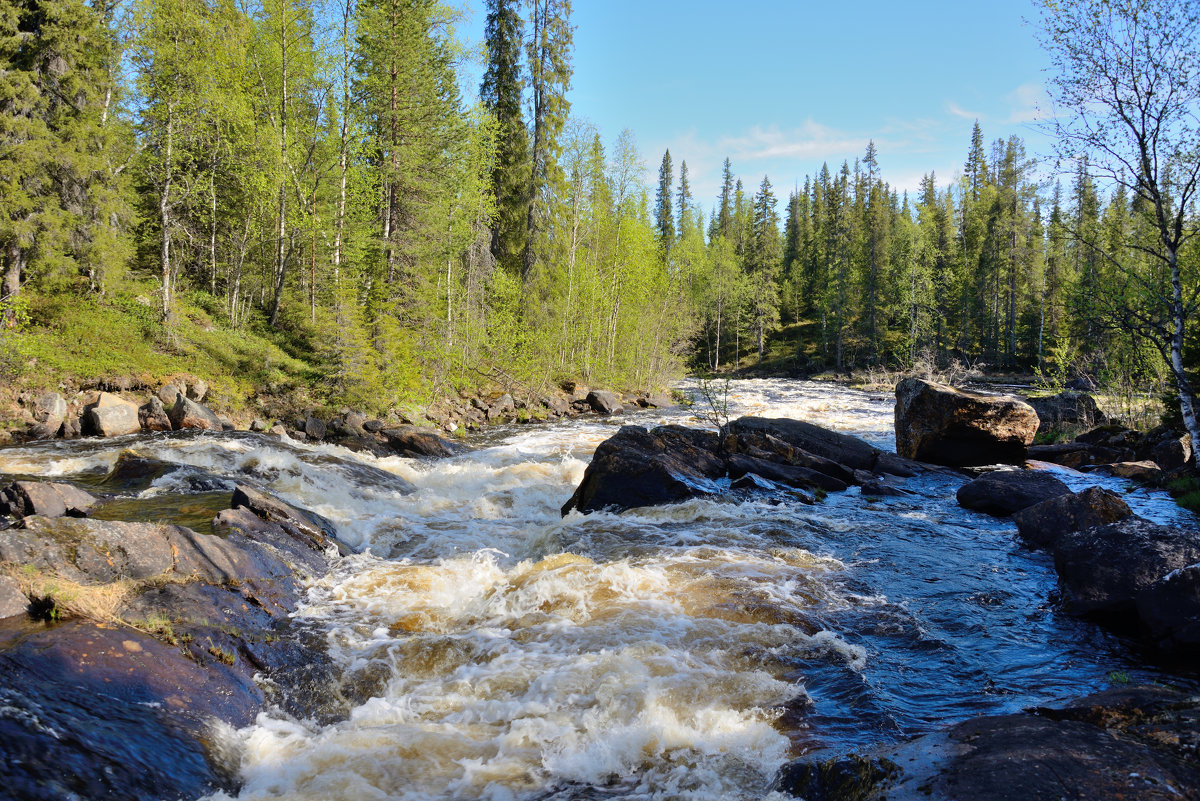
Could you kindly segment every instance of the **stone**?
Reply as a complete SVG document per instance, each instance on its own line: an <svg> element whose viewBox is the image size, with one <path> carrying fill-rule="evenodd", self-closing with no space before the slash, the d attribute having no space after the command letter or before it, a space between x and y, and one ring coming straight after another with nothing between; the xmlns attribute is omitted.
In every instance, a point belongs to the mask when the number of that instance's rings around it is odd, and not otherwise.
<svg viewBox="0 0 1200 801"><path fill-rule="evenodd" d="M728 455L727 463L730 477L738 478L752 472L771 481L794 487L817 489L832 492L844 491L848 486L846 482L827 474L798 465L782 464L738 453Z"/></svg>
<svg viewBox="0 0 1200 801"><path fill-rule="evenodd" d="M267 431L268 427L266 422L259 418L255 418L251 423L249 429L252 432L259 433L263 433Z"/></svg>
<svg viewBox="0 0 1200 801"><path fill-rule="evenodd" d="M1200 562L1171 571L1138 594L1135 600L1138 616L1145 631L1162 650L1192 653L1200 650Z"/></svg>
<svg viewBox="0 0 1200 801"><path fill-rule="evenodd" d="M164 406L168 410L175 402L177 397L181 394L186 394L186 387L176 383L169 383L162 386L158 392L157 396Z"/></svg>
<svg viewBox="0 0 1200 801"><path fill-rule="evenodd" d="M82 435L82 422L80 418L73 417L65 419L58 430L58 437L65 439L79 439Z"/></svg>
<svg viewBox="0 0 1200 801"><path fill-rule="evenodd" d="M1141 461L1128 461L1097 465L1093 469L1098 472L1143 483L1157 486L1163 484L1164 474L1159 465L1152 461L1143 460Z"/></svg>
<svg viewBox="0 0 1200 801"><path fill-rule="evenodd" d="M1003 463L1022 464L1039 425L1038 416L1032 407L1014 396L991 396L962 391L950 386L912 377L898 383L896 389L895 428L898 454L905 458L955 467Z"/></svg>
<svg viewBox="0 0 1200 801"><path fill-rule="evenodd" d="M1200 705L1195 697L1164 688L1137 687L1081 698L1061 708L1027 710L1019 713L973 718L944 730L862 753L824 759L807 757L783 766L776 780L774 789L810 801L1018 801L1059 801L1063 799L1136 799L1140 801L1177 801L1197 798L1193 789L1200 785L1200 773L1193 754L1200 727Z"/></svg>
<svg viewBox="0 0 1200 801"><path fill-rule="evenodd" d="M497 421L506 419L510 417L514 414L516 407L514 400L511 394L505 393L498 398L489 405L486 410L487 419L490 421Z"/></svg>
<svg viewBox="0 0 1200 801"><path fill-rule="evenodd" d="M384 422L376 419L368 420L362 424L362 428L367 432L373 434L382 432L387 427Z"/></svg>
<svg viewBox="0 0 1200 801"><path fill-rule="evenodd" d="M319 441L325 438L327 427L325 423L314 415L308 415L301 421L304 425L296 427L303 430L310 440Z"/></svg>
<svg viewBox="0 0 1200 801"><path fill-rule="evenodd" d="M741 417L727 425L728 434L741 438L768 436L799 451L837 464L852 471L856 469L874 471L881 456L880 451L859 438L826 429L803 421L780 418Z"/></svg>
<svg viewBox="0 0 1200 801"><path fill-rule="evenodd" d="M33 416L36 421L46 423L56 420L55 429L66 416L68 410L67 403L59 393L51 392L42 395L34 401Z"/></svg>
<svg viewBox="0 0 1200 801"><path fill-rule="evenodd" d="M101 392L96 401L86 407L82 420L83 430L86 434L104 437L113 437L140 432L141 428L137 406L111 393Z"/></svg>
<svg viewBox="0 0 1200 801"><path fill-rule="evenodd" d="M186 397L190 400L200 403L205 400L209 392L209 385L202 379L196 379L187 385Z"/></svg>
<svg viewBox="0 0 1200 801"><path fill-rule="evenodd" d="M1106 417L1100 409L1092 396L1082 392L1066 391L1051 396L1031 397L1024 399L1035 410L1040 421L1038 430L1043 432L1067 426L1077 426L1089 428L1106 423Z"/></svg>
<svg viewBox="0 0 1200 801"><path fill-rule="evenodd" d="M1091 487L1079 493L1066 493L1032 505L1016 512L1013 519L1023 540L1032 547L1043 548L1052 548L1059 537L1067 533L1117 522L1133 515L1129 506L1115 493L1099 487Z"/></svg>
<svg viewBox="0 0 1200 801"><path fill-rule="evenodd" d="M877 479L873 479L862 482L861 487L861 495L865 497L904 497L914 494L902 488L901 488Z"/></svg>
<svg viewBox="0 0 1200 801"><path fill-rule="evenodd" d="M399 456L443 458L453 456L462 451L464 447L440 435L432 429L410 426L401 426L383 430L382 433L391 451Z"/></svg>
<svg viewBox="0 0 1200 801"><path fill-rule="evenodd" d="M13 577L0 574L0 619L28 614L29 600L21 590L19 582Z"/></svg>
<svg viewBox="0 0 1200 801"><path fill-rule="evenodd" d="M592 390L586 395L586 400L591 409L598 414L609 416L622 413L624 408L616 394L606 390Z"/></svg>
<svg viewBox="0 0 1200 801"><path fill-rule="evenodd" d="M1200 562L1200 536L1193 532L1157 524L1132 515L1116 523L1063 534L1054 546L1055 567L1062 581L1065 605L1068 611L1077 615L1102 615L1119 627L1135 615L1137 596L1169 573Z"/></svg>
<svg viewBox="0 0 1200 801"><path fill-rule="evenodd" d="M149 401L138 409L138 413L141 429L147 432L161 432L174 430L171 421L159 397L152 397Z"/></svg>
<svg viewBox="0 0 1200 801"><path fill-rule="evenodd" d="M1000 470L987 473L963 485L956 493L957 502L965 508L998 516L1006 516L1047 500L1070 492L1069 487L1059 479L1048 472L1039 470Z"/></svg>
<svg viewBox="0 0 1200 801"><path fill-rule="evenodd" d="M193 429L222 431L223 427L221 421L212 411L202 404L180 394L176 396L176 401L168 413L172 425L175 430Z"/></svg>
<svg viewBox="0 0 1200 801"><path fill-rule="evenodd" d="M37 515L47 517L59 517L66 516L83 517L98 503L97 499L88 493L69 484L31 481L17 481L0 492L0 511L19 517L25 517Z"/></svg>
<svg viewBox="0 0 1200 801"><path fill-rule="evenodd" d="M716 455L717 439L715 433L675 426L665 426L650 430L637 426L622 426L617 433L598 446L580 484L561 510L564 517L573 510L586 514L603 510L620 511L637 507L661 505L720 493L715 480L725 475L725 463Z"/></svg>
<svg viewBox="0 0 1200 801"><path fill-rule="evenodd" d="M836 479L842 484L841 489L851 483L856 483L853 470L833 460L811 453L782 440L764 429L745 428L734 425L722 441L722 448L726 454L741 454L787 465L800 466Z"/></svg>
<svg viewBox="0 0 1200 801"><path fill-rule="evenodd" d="M771 492L777 489L774 483L751 472L733 480L730 485L731 490L738 490L756 492Z"/></svg>
<svg viewBox="0 0 1200 801"><path fill-rule="evenodd" d="M232 510L246 508L261 520L279 525L287 533L313 550L322 552L331 546L344 548L337 537L336 528L327 520L309 511L296 508L276 497L240 483L235 489L231 503Z"/></svg>
<svg viewBox="0 0 1200 801"><path fill-rule="evenodd" d="M655 408L660 409L673 408L676 404L669 393L660 392L650 393L643 398L641 404L648 408Z"/></svg>
<svg viewBox="0 0 1200 801"><path fill-rule="evenodd" d="M543 405L557 416L563 416L568 414L571 408L570 403L565 399L556 395L551 395L542 399Z"/></svg>
<svg viewBox="0 0 1200 801"><path fill-rule="evenodd" d="M1181 436L1172 436L1160 442L1154 446L1151 452L1151 459L1163 470L1168 472L1177 470L1191 463L1193 459L1193 452L1190 435L1185 434Z"/></svg>

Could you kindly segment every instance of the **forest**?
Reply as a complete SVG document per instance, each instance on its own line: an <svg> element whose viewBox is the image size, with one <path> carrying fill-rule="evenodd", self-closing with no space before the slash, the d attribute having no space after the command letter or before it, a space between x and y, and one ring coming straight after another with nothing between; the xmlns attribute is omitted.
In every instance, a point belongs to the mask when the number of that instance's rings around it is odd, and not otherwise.
<svg viewBox="0 0 1200 801"><path fill-rule="evenodd" d="M761 366L784 372L963 365L1038 373L1053 384L1082 373L1102 382L1147 383L1168 374L1172 304L1158 291L1165 283L1154 207L1118 173L1106 180L1087 161L1039 163L1015 134L988 141L977 121L965 146L961 176L926 175L914 196L887 184L874 143L855 162L820 166L783 200L767 176L743 180L726 158L719 197L701 200L692 194L687 164L663 153L655 185L630 130L609 139L570 108L573 27L570 0L489 0L484 50L461 38L461 11L431 0L24 0L0 8L0 366L9 376L64 378L87 357L90 369L147 370L139 352L164 365L185 352L242 348L235 358L210 362L238 375L309 383L315 399L374 408L496 382L543 386L567 378L624 388L663 386L683 373ZM1184 196L1178 263L1189 315L1197 286L1194 203ZM464 85L462 66L476 58L486 67L480 86Z"/></svg>

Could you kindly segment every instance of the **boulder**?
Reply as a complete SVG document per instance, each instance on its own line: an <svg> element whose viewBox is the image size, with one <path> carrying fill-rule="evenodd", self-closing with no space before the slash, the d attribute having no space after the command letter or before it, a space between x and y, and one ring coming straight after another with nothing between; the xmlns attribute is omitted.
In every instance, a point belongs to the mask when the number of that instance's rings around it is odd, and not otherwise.
<svg viewBox="0 0 1200 801"><path fill-rule="evenodd" d="M1200 650L1200 562L1171 571L1138 594L1135 601L1139 618L1145 631L1162 649L1192 653Z"/></svg>
<svg viewBox="0 0 1200 801"><path fill-rule="evenodd" d="M0 574L0 619L27 614L29 607L29 600L21 590L19 582L13 577Z"/></svg>
<svg viewBox="0 0 1200 801"><path fill-rule="evenodd" d="M0 491L0 514L9 514L19 517L35 516L56 517L68 516L83 517L98 503L97 499L88 493L69 484L31 481L18 481Z"/></svg>
<svg viewBox="0 0 1200 801"><path fill-rule="evenodd" d="M650 393L639 400L639 404L646 408L653 408L660 409L671 408L676 405L670 394L663 392Z"/></svg>
<svg viewBox="0 0 1200 801"><path fill-rule="evenodd" d="M326 423L317 417L310 414L298 422L297 429L303 431L310 440L319 441L325 438L327 428Z"/></svg>
<svg viewBox="0 0 1200 801"><path fill-rule="evenodd" d="M82 420L84 434L104 437L112 437L139 432L141 428L137 406L111 393L101 392L96 401L86 407Z"/></svg>
<svg viewBox="0 0 1200 801"><path fill-rule="evenodd" d="M716 455L717 439L714 433L674 426L665 426L649 430L639 426L623 426L617 433L598 446L579 486L561 510L563 517L575 509L584 514L602 510L620 511L638 507L660 505L718 493L719 489L714 480L725 475L725 463Z"/></svg>
<svg viewBox="0 0 1200 801"><path fill-rule="evenodd" d="M1155 462L1147 460L1140 461L1127 461L1096 465L1092 468L1097 472L1157 486L1162 484L1164 477L1163 470Z"/></svg>
<svg viewBox="0 0 1200 801"><path fill-rule="evenodd" d="M771 492L777 489L774 483L751 472L743 475L733 480L730 485L731 490L737 490L753 492Z"/></svg>
<svg viewBox="0 0 1200 801"><path fill-rule="evenodd" d="M1200 704L1194 696L1158 687L1137 687L1092 695L1056 709L1033 709L1013 714L973 718L941 731L866 752L825 759L806 757L782 767L774 788L807 801L950 801L1059 801L1063 799L1136 799L1140 801L1177 801L1195 798L1200 775L1194 756L1194 745L1200 732Z"/></svg>
<svg viewBox="0 0 1200 801"><path fill-rule="evenodd" d="M1052 548L1059 537L1066 533L1117 522L1132 515L1131 509L1121 498L1111 491L1098 487L1091 487L1079 493L1068 493L1051 498L1018 511L1012 517L1023 540L1033 547Z"/></svg>
<svg viewBox="0 0 1200 801"><path fill-rule="evenodd" d="M168 414L171 424L175 430L193 429L223 431L223 426L218 417L212 411L202 404L180 394L176 398L175 402Z"/></svg>
<svg viewBox="0 0 1200 801"><path fill-rule="evenodd" d="M369 433L380 433L387 427L385 423L376 419L368 420L362 424L362 428Z"/></svg>
<svg viewBox="0 0 1200 801"><path fill-rule="evenodd" d="M550 395L543 398L541 403L556 416L562 416L567 415L570 411L570 403L565 399L557 395Z"/></svg>
<svg viewBox="0 0 1200 801"><path fill-rule="evenodd" d="M959 504L966 508L998 516L1006 516L1047 500L1071 492L1066 484L1048 472L1037 470L997 470L983 475L963 485L957 492L956 497Z"/></svg>
<svg viewBox="0 0 1200 801"><path fill-rule="evenodd" d="M735 422L720 444L726 454L740 454L783 464L802 467L836 479L841 485L838 491L851 483L857 483L853 470L838 462L806 451L775 436L765 429L739 425Z"/></svg>
<svg viewBox="0 0 1200 801"><path fill-rule="evenodd" d="M196 379L187 385L186 397L190 400L200 403L204 401L208 395L209 389L207 382L202 379Z"/></svg>
<svg viewBox="0 0 1200 801"><path fill-rule="evenodd" d="M606 390L592 390L587 394L586 399L588 405L598 414L609 416L622 413L624 408L616 394Z"/></svg>
<svg viewBox="0 0 1200 801"><path fill-rule="evenodd" d="M255 418L251 423L249 429L252 432L259 433L263 433L267 431L268 427L266 422L259 418Z"/></svg>
<svg viewBox="0 0 1200 801"><path fill-rule="evenodd" d="M900 497L911 496L913 493L878 479L873 479L862 482L861 486L861 495L865 497Z"/></svg>
<svg viewBox="0 0 1200 801"><path fill-rule="evenodd" d="M138 413L141 429L148 432L161 432L174 430L171 421L159 397L152 397L149 401L138 409Z"/></svg>
<svg viewBox="0 0 1200 801"><path fill-rule="evenodd" d="M181 394L186 394L186 386L175 383L169 383L162 386L158 391L157 396L164 406L169 409L175 402L177 397Z"/></svg>
<svg viewBox="0 0 1200 801"><path fill-rule="evenodd" d="M1186 434L1180 436L1170 436L1153 447L1151 451L1151 459L1163 470L1168 472L1177 470L1191 463L1193 459L1193 452L1190 435Z"/></svg>
<svg viewBox="0 0 1200 801"><path fill-rule="evenodd" d="M1057 541L1054 548L1055 565L1062 582L1066 607L1072 614L1083 615L1100 614L1109 615L1118 624L1135 614L1137 596L1171 572L1200 562L1200 536L1193 532L1156 524L1134 515L1115 523L1064 534Z"/></svg>
<svg viewBox="0 0 1200 801"><path fill-rule="evenodd" d="M871 471L876 469L882 452L857 437L832 431L800 420L748 417L743 417L731 422L727 427L728 434L747 439L766 435L799 451L837 464L852 471L856 469Z"/></svg>
<svg viewBox="0 0 1200 801"><path fill-rule="evenodd" d="M65 419L68 410L67 403L59 393L51 392L38 397L34 403L33 412L34 419L39 422L48 424L52 421L56 421L55 428Z"/></svg>
<svg viewBox="0 0 1200 801"><path fill-rule="evenodd" d="M332 546L340 550L347 550L338 539L336 529L330 521L310 511L297 509L279 498L256 490L240 483L235 489L231 502L231 510L247 509L258 519L279 526L286 534L314 551L323 552Z"/></svg>
<svg viewBox="0 0 1200 801"><path fill-rule="evenodd" d="M64 420L58 432L58 436L64 439L79 439L82 435L82 426L81 419L72 417Z"/></svg>
<svg viewBox="0 0 1200 801"><path fill-rule="evenodd" d="M514 400L511 394L505 393L488 405L486 411L486 416L489 421L500 421L509 418L515 413L516 407Z"/></svg>
<svg viewBox="0 0 1200 801"><path fill-rule="evenodd" d="M462 451L462 446L440 435L433 429L414 426L400 426L383 430L382 434L391 452L397 455L409 457L422 457L443 458L453 456Z"/></svg>
<svg viewBox="0 0 1200 801"><path fill-rule="evenodd" d="M1027 456L1028 460L1048 462L1076 469L1094 462L1091 447L1085 443L1072 442L1030 446Z"/></svg>
<svg viewBox="0 0 1200 801"><path fill-rule="evenodd" d="M1089 428L1106 423L1106 417L1100 409L1092 396L1082 392L1066 391L1055 395L1025 398L1026 402L1035 410L1040 421L1038 430L1043 432L1066 426L1077 426Z"/></svg>
<svg viewBox="0 0 1200 801"><path fill-rule="evenodd" d="M898 383L896 389L895 428L898 454L909 459L957 467L1003 463L1019 464L1024 461L1039 424L1038 416L1030 405L1013 396L991 396L957 390L953 387L910 377Z"/></svg>

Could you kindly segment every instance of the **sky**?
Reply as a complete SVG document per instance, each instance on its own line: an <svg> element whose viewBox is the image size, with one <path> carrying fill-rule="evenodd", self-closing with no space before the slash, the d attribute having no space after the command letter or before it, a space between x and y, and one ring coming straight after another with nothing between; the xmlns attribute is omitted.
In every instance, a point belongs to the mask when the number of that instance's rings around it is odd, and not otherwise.
<svg viewBox="0 0 1200 801"><path fill-rule="evenodd" d="M883 178L900 190L916 191L923 174L934 171L941 186L962 172L974 121L979 120L986 142L1016 134L1024 139L1029 156L1049 156L1049 141L1036 125L1048 104L1043 87L1047 60L1036 40L1038 12L1031 0L886 1L730 0L573 0L574 72L570 94L572 114L595 123L607 144L629 128L646 163L647 185L655 185L663 152L669 147L677 176L680 160L686 161L696 200L708 211L714 206L725 157L751 194L767 174L780 200L828 161L831 171L863 155L870 140L876 143ZM482 42L486 15L484 0L467 0L467 16L459 32L471 42ZM463 92L478 91L479 66Z"/></svg>

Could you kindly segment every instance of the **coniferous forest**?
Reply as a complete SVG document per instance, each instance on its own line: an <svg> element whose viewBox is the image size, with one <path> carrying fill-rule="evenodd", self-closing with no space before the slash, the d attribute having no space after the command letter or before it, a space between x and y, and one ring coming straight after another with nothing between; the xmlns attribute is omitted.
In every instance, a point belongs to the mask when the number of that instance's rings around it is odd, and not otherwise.
<svg viewBox="0 0 1200 801"><path fill-rule="evenodd" d="M644 180L659 155L639 153L633 132L602 133L570 109L573 28L570 0L489 0L484 55L460 36L460 12L432 0L23 0L0 8L0 203L2 366L8 376L169 370L173 360L233 376L230 393L304 383L318 399L376 407L499 380L539 386L568 377L620 387L661 386L684 371L768 365L791 372L960 363L1065 378L1080 372L1102 381L1144 382L1166 373L1172 305L1156 291L1163 283L1154 208L1119 180L1103 181L1086 161L1043 163L1011 132L973 130L965 141L961 176L926 175L915 195L888 185L874 143L852 163L814 165L785 198L768 176L740 177L726 158L719 197L697 198L689 185L689 165L662 153L657 184ZM1188 305L1196 287L1196 244L1185 235L1177 259ZM480 86L463 85L461 65L478 57L485 62ZM1189 232L1196 223L1194 204L1180 219Z"/></svg>

